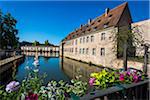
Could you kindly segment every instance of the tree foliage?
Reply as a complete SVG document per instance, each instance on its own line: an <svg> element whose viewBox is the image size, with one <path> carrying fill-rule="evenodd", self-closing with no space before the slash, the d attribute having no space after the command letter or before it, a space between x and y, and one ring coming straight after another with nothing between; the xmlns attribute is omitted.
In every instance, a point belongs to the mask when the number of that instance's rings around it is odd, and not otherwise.
<svg viewBox="0 0 150 100"><path fill-rule="evenodd" d="M0 48L4 49L8 49L8 47L11 47L13 49L17 48L19 43L19 38L17 37L18 31L16 28L17 20L13 17L12 16L10 13L5 14L4 15L0 9Z"/></svg>
<svg viewBox="0 0 150 100"><path fill-rule="evenodd" d="M128 48L127 54L129 58L130 57L135 56L135 49L143 43L143 39L141 35L143 33L138 29L137 25L136 27L132 27L124 26L118 29L120 30L117 32L112 32L113 34L111 35L115 37L113 38L114 44L114 49L115 47L114 51L116 52L118 58L123 57L124 44L127 44Z"/></svg>
<svg viewBox="0 0 150 100"><path fill-rule="evenodd" d="M50 44L48 40L46 40L44 44L46 46L48 46Z"/></svg>
<svg viewBox="0 0 150 100"><path fill-rule="evenodd" d="M35 40L33 43L33 46L38 46L40 43L39 42Z"/></svg>

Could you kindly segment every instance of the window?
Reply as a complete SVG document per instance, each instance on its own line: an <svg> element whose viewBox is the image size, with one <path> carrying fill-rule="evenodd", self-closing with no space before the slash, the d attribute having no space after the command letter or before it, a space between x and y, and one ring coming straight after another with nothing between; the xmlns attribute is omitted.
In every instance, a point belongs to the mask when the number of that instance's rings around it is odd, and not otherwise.
<svg viewBox="0 0 150 100"><path fill-rule="evenodd" d="M84 53L84 47L83 49L83 55Z"/></svg>
<svg viewBox="0 0 150 100"><path fill-rule="evenodd" d="M74 38L75 36L76 35L71 36Z"/></svg>
<svg viewBox="0 0 150 100"><path fill-rule="evenodd" d="M105 33L101 33L101 40L105 40Z"/></svg>
<svg viewBox="0 0 150 100"><path fill-rule="evenodd" d="M77 46L77 38L75 43L76 43Z"/></svg>
<svg viewBox="0 0 150 100"><path fill-rule="evenodd" d="M100 20L99 18L98 22L102 21Z"/></svg>
<svg viewBox="0 0 150 100"><path fill-rule="evenodd" d="M82 50L80 47L80 55L82 51Z"/></svg>
<svg viewBox="0 0 150 100"><path fill-rule="evenodd" d="M88 54L88 48L86 48L86 54Z"/></svg>
<svg viewBox="0 0 150 100"><path fill-rule="evenodd" d="M88 31L92 30L90 29L86 30Z"/></svg>
<svg viewBox="0 0 150 100"><path fill-rule="evenodd" d="M93 26L93 31L96 31L97 30L97 26L95 26L94 28Z"/></svg>
<svg viewBox="0 0 150 100"><path fill-rule="evenodd" d="M76 47L75 52L77 55L77 49Z"/></svg>
<svg viewBox="0 0 150 100"><path fill-rule="evenodd" d="M87 35L86 42L90 41L89 40L89 37Z"/></svg>
<svg viewBox="0 0 150 100"><path fill-rule="evenodd" d="M110 22L108 22L104 24L104 28L107 28L109 23Z"/></svg>
<svg viewBox="0 0 150 100"><path fill-rule="evenodd" d="M82 38L80 38L80 43L82 43Z"/></svg>
<svg viewBox="0 0 150 100"><path fill-rule="evenodd" d="M91 42L95 41L94 40L94 36L92 34L91 38Z"/></svg>
<svg viewBox="0 0 150 100"><path fill-rule="evenodd" d="M92 51L92 55L96 55L96 48L93 48Z"/></svg>
<svg viewBox="0 0 150 100"><path fill-rule="evenodd" d="M90 25L94 25L94 21L93 23Z"/></svg>
<svg viewBox="0 0 150 100"><path fill-rule="evenodd" d="M83 44L85 41L85 37L83 37Z"/></svg>
<svg viewBox="0 0 150 100"><path fill-rule="evenodd" d="M101 48L100 54L102 55L100 56L105 56L105 48Z"/></svg>
<svg viewBox="0 0 150 100"><path fill-rule="evenodd" d="M112 14L110 14L109 17L112 17Z"/></svg>

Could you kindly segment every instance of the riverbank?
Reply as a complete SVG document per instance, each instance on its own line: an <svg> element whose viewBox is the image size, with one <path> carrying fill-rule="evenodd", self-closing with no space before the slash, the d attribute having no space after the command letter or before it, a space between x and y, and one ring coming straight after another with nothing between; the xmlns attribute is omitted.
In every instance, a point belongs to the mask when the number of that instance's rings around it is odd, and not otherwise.
<svg viewBox="0 0 150 100"><path fill-rule="evenodd" d="M24 56L22 55L17 55L19 56L15 56L1 60L0 61L0 66L2 66L8 63L21 58Z"/></svg>

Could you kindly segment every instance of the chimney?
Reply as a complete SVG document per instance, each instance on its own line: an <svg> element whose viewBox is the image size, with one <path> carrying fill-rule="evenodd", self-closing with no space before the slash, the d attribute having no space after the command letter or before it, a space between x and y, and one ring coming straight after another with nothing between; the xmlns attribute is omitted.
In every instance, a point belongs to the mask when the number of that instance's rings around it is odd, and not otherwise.
<svg viewBox="0 0 150 100"><path fill-rule="evenodd" d="M81 29L83 25L81 23L80 27Z"/></svg>
<svg viewBox="0 0 150 100"><path fill-rule="evenodd" d="M91 24L92 20L90 18L88 21L88 24Z"/></svg>
<svg viewBox="0 0 150 100"><path fill-rule="evenodd" d="M106 8L105 11L105 16L106 18L109 12L109 8Z"/></svg>

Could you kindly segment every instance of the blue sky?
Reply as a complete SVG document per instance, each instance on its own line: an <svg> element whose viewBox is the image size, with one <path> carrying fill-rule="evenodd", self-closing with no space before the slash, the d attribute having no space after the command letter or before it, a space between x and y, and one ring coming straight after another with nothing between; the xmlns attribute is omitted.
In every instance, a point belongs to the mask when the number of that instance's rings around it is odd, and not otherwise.
<svg viewBox="0 0 150 100"><path fill-rule="evenodd" d="M19 33L18 35L20 39L20 41L26 40L27 41L34 42L32 41L36 40L42 43L46 40L48 39L50 43L52 43L58 45L62 39L66 36L76 28L77 28L82 24L86 24L88 19L90 18L94 18L104 13L106 7L111 9L123 3L125 0L122 1L83 1L85 2L77 1L61 1L63 2L57 1L58 2L50 1L12 1L0 1L0 9L2 9L3 13L9 12L13 15L12 16L16 18L18 22L17 25L18 31L19 29ZM128 2L133 21L135 22L147 19L149 19L149 2L147 1L130 1Z"/></svg>

